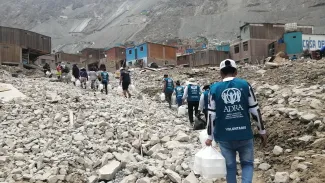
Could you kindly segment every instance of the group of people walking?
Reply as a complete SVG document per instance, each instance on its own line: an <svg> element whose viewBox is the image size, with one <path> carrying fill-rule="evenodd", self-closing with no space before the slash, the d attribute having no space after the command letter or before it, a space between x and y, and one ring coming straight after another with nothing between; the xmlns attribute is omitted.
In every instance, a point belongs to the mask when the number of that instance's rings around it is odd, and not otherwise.
<svg viewBox="0 0 325 183"><path fill-rule="evenodd" d="M87 71L83 66L80 70L76 64L74 64L72 68L72 78L74 86L79 79L82 88L85 89L87 88L87 82L90 81L90 88L93 90L98 90L99 88L100 83L101 85L102 83L103 87L100 92L105 92L107 96L108 92L108 85L110 81L109 74L106 69L106 66L103 64L99 66L99 70L97 67L92 67ZM123 95L127 98L132 96L129 91L129 85L131 84L131 80L130 73L127 68L120 68L119 84L122 85ZM58 79L62 79L63 75L64 72L66 76L69 72L69 68L63 64L59 64L57 67L57 75Z"/></svg>
<svg viewBox="0 0 325 183"><path fill-rule="evenodd" d="M166 75L164 77L164 92L167 100L171 106L171 96L174 90L178 105L182 105L187 99L188 107L188 111L190 123L193 123L193 107L196 115L200 111L204 112L207 122L207 128L208 138L206 141L206 146L211 146L213 140L217 142L226 161L227 175L227 183L237 183L236 176L237 172L236 153L238 152L242 169L241 183L252 183L254 168L254 150L253 133L251 127L251 116L256 120L263 147L266 145L267 141L266 131L262 119L261 112L258 105L256 97L250 84L245 80L237 78L237 66L235 61L228 59L221 62L220 67L220 73L222 80L205 86L201 89L194 79L190 79L190 81L185 87L181 86L178 80L175 89L173 80Z"/></svg>

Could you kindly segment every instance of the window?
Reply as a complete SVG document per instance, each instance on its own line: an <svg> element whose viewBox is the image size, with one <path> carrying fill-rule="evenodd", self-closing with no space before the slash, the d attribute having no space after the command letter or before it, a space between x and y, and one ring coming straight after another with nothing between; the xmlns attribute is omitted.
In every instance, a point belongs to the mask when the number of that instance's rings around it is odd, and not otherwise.
<svg viewBox="0 0 325 183"><path fill-rule="evenodd" d="M41 59L41 64L45 64L46 62L46 60L45 59Z"/></svg>
<svg viewBox="0 0 325 183"><path fill-rule="evenodd" d="M239 45L235 45L234 47L234 51L235 53L239 53Z"/></svg>
<svg viewBox="0 0 325 183"><path fill-rule="evenodd" d="M243 42L243 49L244 51L248 51L248 42L246 41L247 42Z"/></svg>
<svg viewBox="0 0 325 183"><path fill-rule="evenodd" d="M128 53L131 54L132 54L132 50L129 50Z"/></svg>
<svg viewBox="0 0 325 183"><path fill-rule="evenodd" d="M205 53L201 53L201 59L204 59L205 57Z"/></svg>
<svg viewBox="0 0 325 183"><path fill-rule="evenodd" d="M144 49L142 45L140 48L140 51L143 51Z"/></svg>

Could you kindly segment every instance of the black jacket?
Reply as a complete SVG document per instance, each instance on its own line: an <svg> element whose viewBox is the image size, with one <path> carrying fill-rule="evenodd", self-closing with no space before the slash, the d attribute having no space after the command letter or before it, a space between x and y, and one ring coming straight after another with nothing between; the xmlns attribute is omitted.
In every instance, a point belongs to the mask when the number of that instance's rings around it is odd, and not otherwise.
<svg viewBox="0 0 325 183"><path fill-rule="evenodd" d="M75 78L79 78L80 74L79 68L75 65L76 66L73 66L72 70L72 74Z"/></svg>

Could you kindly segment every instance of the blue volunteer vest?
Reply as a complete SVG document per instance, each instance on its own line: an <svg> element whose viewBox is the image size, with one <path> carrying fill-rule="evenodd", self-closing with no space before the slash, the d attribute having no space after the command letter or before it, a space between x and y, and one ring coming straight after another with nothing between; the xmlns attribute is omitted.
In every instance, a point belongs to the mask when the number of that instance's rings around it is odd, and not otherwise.
<svg viewBox="0 0 325 183"><path fill-rule="evenodd" d="M107 72L102 72L101 74L102 80L103 82L107 82L109 78L109 76Z"/></svg>
<svg viewBox="0 0 325 183"><path fill-rule="evenodd" d="M172 93L174 89L173 80L169 78L165 78L164 80L166 81L166 88L165 92Z"/></svg>
<svg viewBox="0 0 325 183"><path fill-rule="evenodd" d="M214 137L216 141L230 141L247 140L253 138L253 134L251 129L251 125L249 111L249 105L248 101L249 93L249 85L247 81L236 78L230 81L220 82L213 84L210 89L210 93L216 105L216 117L214 121Z"/></svg>
<svg viewBox="0 0 325 183"><path fill-rule="evenodd" d="M191 101L194 102L196 101L200 101L200 87L197 85L193 85L189 84L187 90L188 88L188 96L187 101Z"/></svg>
<svg viewBox="0 0 325 183"><path fill-rule="evenodd" d="M208 109L208 100L209 90L206 90L204 93L204 109Z"/></svg>
<svg viewBox="0 0 325 183"><path fill-rule="evenodd" d="M178 98L183 96L184 92L184 87L182 86L177 86L175 89L176 97L178 97Z"/></svg>

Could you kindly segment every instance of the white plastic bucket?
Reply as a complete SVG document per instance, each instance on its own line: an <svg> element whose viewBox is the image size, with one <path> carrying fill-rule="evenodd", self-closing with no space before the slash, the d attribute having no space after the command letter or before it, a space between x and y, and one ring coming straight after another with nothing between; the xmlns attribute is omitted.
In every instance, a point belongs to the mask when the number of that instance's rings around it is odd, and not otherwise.
<svg viewBox="0 0 325 183"><path fill-rule="evenodd" d="M171 103L172 101L172 105L176 105L177 101L176 103L176 97L177 96L173 95L171 101L172 99Z"/></svg>
<svg viewBox="0 0 325 183"><path fill-rule="evenodd" d="M81 84L80 80L76 80L76 86L79 87L81 86Z"/></svg>
<svg viewBox="0 0 325 183"><path fill-rule="evenodd" d="M179 107L178 110L178 115L182 116L186 115L186 107L187 106L183 105Z"/></svg>
<svg viewBox="0 0 325 183"><path fill-rule="evenodd" d="M122 93L123 91L122 87L120 85L117 89L118 94L119 93Z"/></svg>
<svg viewBox="0 0 325 183"><path fill-rule="evenodd" d="M100 84L98 89L101 90L105 89L104 88L103 84Z"/></svg>
<svg viewBox="0 0 325 183"><path fill-rule="evenodd" d="M165 99L165 94L163 93L160 94L160 99L161 101L165 101L166 97Z"/></svg>

